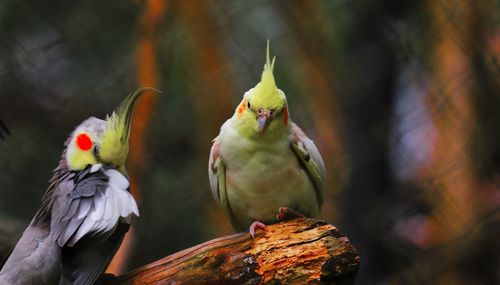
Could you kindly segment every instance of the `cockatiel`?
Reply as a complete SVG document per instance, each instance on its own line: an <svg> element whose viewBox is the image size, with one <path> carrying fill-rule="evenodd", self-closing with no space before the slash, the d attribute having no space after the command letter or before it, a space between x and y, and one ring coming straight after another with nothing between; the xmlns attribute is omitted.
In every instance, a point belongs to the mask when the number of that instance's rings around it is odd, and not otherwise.
<svg viewBox="0 0 500 285"><path fill-rule="evenodd" d="M55 170L39 209L8 258L0 272L0 284L93 284L99 276L104 272L120 245L133 217L139 216L138 208L135 201L129 192L129 183L125 167L129 146L129 137L133 107L138 97L147 92L156 90L149 88L143 88L129 95L106 120L91 117L81 123L72 133L67 141L58 166Z"/></svg>
<svg viewBox="0 0 500 285"><path fill-rule="evenodd" d="M269 42L268 44L264 69L259 83L245 93L233 116L222 125L219 135L214 139L210 154L208 170L210 183L214 198L220 204L236 230L242 230L250 226L249 231L253 238L256 227L265 228L265 224L273 223L286 217L292 217L301 214L308 217L319 217L323 201L325 174L324 163L318 150L315 145L296 124L291 121L286 97L283 91L276 86L273 72L275 57L271 63L269 59Z"/></svg>

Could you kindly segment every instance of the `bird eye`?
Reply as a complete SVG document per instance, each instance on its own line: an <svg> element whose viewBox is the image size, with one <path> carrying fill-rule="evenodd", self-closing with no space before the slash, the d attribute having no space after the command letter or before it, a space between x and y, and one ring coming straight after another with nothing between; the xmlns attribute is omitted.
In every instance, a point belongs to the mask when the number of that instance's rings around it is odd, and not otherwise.
<svg viewBox="0 0 500 285"><path fill-rule="evenodd" d="M247 102L247 106L250 110L251 106L251 105L249 101Z"/></svg>
<svg viewBox="0 0 500 285"><path fill-rule="evenodd" d="M94 147L93 151L95 156L98 157L99 157L100 152L100 148L99 145L96 144Z"/></svg>

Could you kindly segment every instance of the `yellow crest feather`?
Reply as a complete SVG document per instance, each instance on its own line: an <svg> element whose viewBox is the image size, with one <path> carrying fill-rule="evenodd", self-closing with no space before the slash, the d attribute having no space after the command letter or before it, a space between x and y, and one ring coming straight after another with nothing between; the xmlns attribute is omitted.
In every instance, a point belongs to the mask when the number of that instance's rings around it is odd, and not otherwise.
<svg viewBox="0 0 500 285"><path fill-rule="evenodd" d="M269 39L267 42L266 58L266 62L262 73L261 80L255 87L253 91L252 102L255 106L277 106L283 103L283 98L279 94L278 88L276 84L273 72L276 59L274 56L271 62L270 60L270 56Z"/></svg>

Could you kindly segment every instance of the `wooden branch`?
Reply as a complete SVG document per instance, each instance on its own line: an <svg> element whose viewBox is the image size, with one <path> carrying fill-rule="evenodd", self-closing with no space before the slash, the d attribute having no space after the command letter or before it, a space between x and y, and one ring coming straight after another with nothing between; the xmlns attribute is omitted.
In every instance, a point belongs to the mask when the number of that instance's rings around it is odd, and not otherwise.
<svg viewBox="0 0 500 285"><path fill-rule="evenodd" d="M322 221L311 219L297 219L267 226L265 231L258 230L254 241L247 232L215 239L171 255L160 260L105 282L105 284L320 284L353 284L360 260L355 249L347 238L338 232L337 228Z"/></svg>

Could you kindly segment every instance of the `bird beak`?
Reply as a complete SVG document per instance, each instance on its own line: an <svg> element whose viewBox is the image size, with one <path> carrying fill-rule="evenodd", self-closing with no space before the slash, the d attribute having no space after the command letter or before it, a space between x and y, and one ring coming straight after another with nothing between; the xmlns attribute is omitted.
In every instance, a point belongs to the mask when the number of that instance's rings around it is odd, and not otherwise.
<svg viewBox="0 0 500 285"><path fill-rule="evenodd" d="M271 114L270 111L266 110L260 110L257 116L257 123L259 131L262 135L264 133L271 118Z"/></svg>
<svg viewBox="0 0 500 285"><path fill-rule="evenodd" d="M111 163L118 166L122 166L125 164L128 153L129 145L128 145L130 134L132 113L135 103L140 96L148 92L162 93L154 88L146 88L142 88L130 94L125 98L111 115L106 118L106 124L100 149L100 157L103 161Z"/></svg>

